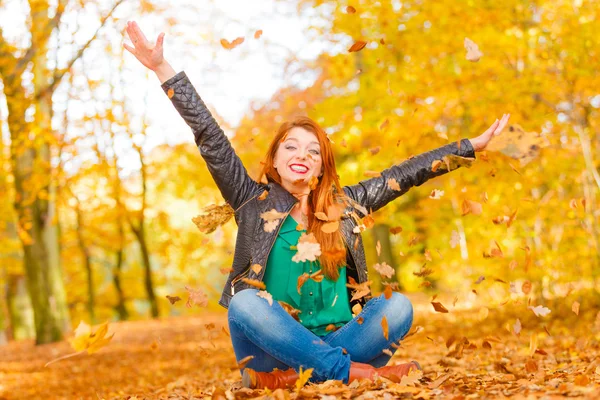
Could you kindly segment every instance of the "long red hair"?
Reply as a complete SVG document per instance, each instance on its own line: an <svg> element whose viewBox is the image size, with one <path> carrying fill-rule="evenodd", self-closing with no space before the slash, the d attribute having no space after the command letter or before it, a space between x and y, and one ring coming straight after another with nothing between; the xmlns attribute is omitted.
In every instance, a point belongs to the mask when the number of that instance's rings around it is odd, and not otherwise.
<svg viewBox="0 0 600 400"><path fill-rule="evenodd" d="M281 184L281 178L278 172L273 166L274 157L281 143L292 128L299 127L314 134L319 141L323 170L323 175L319 178L315 189L310 191L308 198L309 209L307 233L313 233L321 248L321 255L319 261L324 275L331 280L337 280L339 276L339 268L346 264L346 249L340 228L331 233L324 233L321 228L327 222L320 220L313 215L317 212L323 212L332 220L340 220L341 212L346 203L346 198L340 184L335 164L333 149L325 131L313 120L305 116L299 116L290 121L284 122L279 128L268 148L259 177L259 181L264 177Z"/></svg>

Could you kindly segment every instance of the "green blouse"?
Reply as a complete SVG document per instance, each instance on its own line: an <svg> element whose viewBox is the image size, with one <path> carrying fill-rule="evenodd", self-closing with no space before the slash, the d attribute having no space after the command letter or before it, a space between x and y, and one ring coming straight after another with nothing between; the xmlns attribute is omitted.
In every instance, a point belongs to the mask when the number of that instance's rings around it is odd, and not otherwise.
<svg viewBox="0 0 600 400"><path fill-rule="evenodd" d="M332 281L325 277L321 282L316 282L311 279L307 280L301 288L301 295L297 290L297 279L304 273L312 274L320 269L319 261L293 262L292 257L298 252L290 246L296 246L301 235L305 230L300 231L296 230L297 222L289 215L284 221L268 258L264 278L266 289L272 296L274 301L284 301L300 311L299 317L301 324L319 336L327 335L331 331L326 331L326 327L331 324L339 327L350 321L352 318L346 285L346 266L340 268L340 278L336 281Z"/></svg>

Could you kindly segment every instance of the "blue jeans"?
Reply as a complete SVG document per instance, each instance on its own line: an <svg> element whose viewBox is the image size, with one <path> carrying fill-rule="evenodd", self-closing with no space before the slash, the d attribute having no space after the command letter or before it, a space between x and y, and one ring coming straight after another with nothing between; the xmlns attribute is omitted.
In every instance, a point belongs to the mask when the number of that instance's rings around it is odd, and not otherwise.
<svg viewBox="0 0 600 400"><path fill-rule="evenodd" d="M233 348L238 362L249 355L255 356L246 366L254 370L270 372L275 368L286 370L291 367L295 370L314 368L311 382L322 382L330 379L341 380L347 384L351 361L371 364L375 367L385 366L391 357L382 351L388 349L393 353L396 349L390 345L401 340L408 332L413 322L413 309L409 300L402 294L393 291L391 299L386 300L383 294L368 301L360 314L339 329L324 336L319 337L303 326L285 311L276 300L270 307L267 300L257 296L258 291L254 289L245 289L235 294L228 307L228 320ZM384 337L381 322L384 314L388 323L388 340ZM358 316L363 318L362 325L357 322Z"/></svg>

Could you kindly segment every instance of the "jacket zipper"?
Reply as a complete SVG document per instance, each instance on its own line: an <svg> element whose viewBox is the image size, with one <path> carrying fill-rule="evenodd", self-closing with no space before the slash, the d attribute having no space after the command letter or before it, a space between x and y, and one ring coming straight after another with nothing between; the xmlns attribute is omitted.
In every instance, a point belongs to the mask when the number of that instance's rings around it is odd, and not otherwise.
<svg viewBox="0 0 600 400"><path fill-rule="evenodd" d="M244 277L248 275L250 270L250 266L252 265L252 259L251 257L249 267L244 271L243 271L237 276L232 280L231 285L231 294L233 297L235 290L234 292L234 287L235 283L236 283Z"/></svg>

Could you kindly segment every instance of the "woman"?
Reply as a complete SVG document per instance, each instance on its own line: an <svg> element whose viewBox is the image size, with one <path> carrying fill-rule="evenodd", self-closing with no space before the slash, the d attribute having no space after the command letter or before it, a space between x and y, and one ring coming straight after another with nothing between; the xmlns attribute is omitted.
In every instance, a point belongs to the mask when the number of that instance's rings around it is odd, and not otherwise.
<svg viewBox="0 0 600 400"><path fill-rule="evenodd" d="M166 94L193 131L196 144L224 198L234 210L238 229L233 266L219 303L227 309L232 343L237 360L253 357L241 371L244 386L276 388L294 385L300 368L313 368L311 381L335 379L348 383L359 378L372 378L376 375L397 379L420 367L416 361L393 366L385 366L412 324L413 312L411 303L404 295L395 292L366 300L369 296L366 261L360 233L364 227L359 218L379 209L411 188L448 171L442 170L432 171L432 162L450 154L474 158L474 152L483 150L494 134L499 134L508 121L508 113L477 138L449 144L418 156L383 171L381 175L352 186L340 186L330 142L322 128L309 118L303 116L282 124L269 147L259 182L252 180L228 140L183 72L176 73L163 57L164 33L160 34L155 44L147 40L135 22L127 22L127 32L134 46L124 45L142 64L156 73ZM350 294L346 286L356 290ZM266 291L256 290L264 285Z"/></svg>

